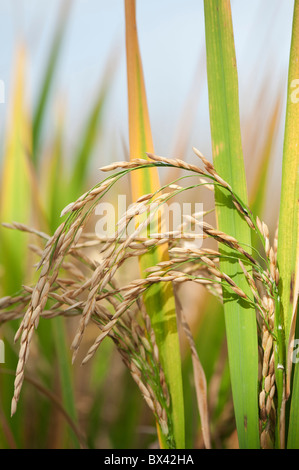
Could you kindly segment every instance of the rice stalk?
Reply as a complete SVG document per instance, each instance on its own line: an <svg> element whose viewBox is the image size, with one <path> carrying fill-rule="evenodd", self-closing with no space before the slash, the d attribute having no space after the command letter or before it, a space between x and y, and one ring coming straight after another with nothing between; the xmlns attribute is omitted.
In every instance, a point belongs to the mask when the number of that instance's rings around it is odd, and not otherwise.
<svg viewBox="0 0 299 470"><path fill-rule="evenodd" d="M167 193L146 195L133 204L121 218L116 228L115 236L97 239L96 235L84 234L83 228L99 200L118 180L129 172L154 166L181 167L181 162L151 155L151 161L118 162L113 168L119 167L121 171L107 178L64 209L63 214L70 213L51 238L42 232L17 223L10 225L12 229L33 233L44 241L45 247L42 253L34 246L30 247L41 257L37 266L40 270L39 279L35 287L24 286L23 291L14 297L7 296L0 301L0 322L9 321L13 318L21 318L21 323L15 339L21 338L19 361L16 371L14 396L12 402L12 415L16 410L24 377L24 372L34 331L41 315L46 318L79 316L79 324L72 346L76 357L86 328L91 321L99 326L101 332L83 358L84 364L92 358L105 338L110 336L116 344L125 362L159 424L168 447L176 446L171 415L168 384L150 320L142 304L143 295L154 285L164 285L171 282L175 291L182 283L191 282L206 287L216 294L217 298L221 297L221 284L243 302L256 310L262 353L260 359L263 370L260 380L261 430L261 446L269 446L272 441L272 416L275 411L276 390L274 380L272 353L276 339L273 322L273 299L276 295L275 287L279 278L276 264L275 251L269 244L269 232L266 225L259 220L255 221L249 210L232 189L218 174L212 165L197 151L204 165L205 171L190 165L189 172L199 174L212 184L221 186L235 204L236 208L251 230L255 230L262 240L269 269L265 269L261 263L244 249L236 239L204 222L194 214L190 218L193 224L201 225L203 230L202 238L214 238L221 245L230 247L231 255L207 248L185 248L185 241L193 239L198 235L188 232L189 226L183 223L183 231L153 234L153 238L144 236L144 228L150 224L151 216L147 217L131 235L125 237L126 229L132 220L144 213L150 213L180 192L194 188L196 184L184 187L171 184L172 189ZM117 287L114 279L127 260L150 252L158 243L168 243L168 259L147 268L147 276ZM221 270L221 259L230 257L238 260L242 255L241 270L252 295L248 295L230 276ZM150 349L159 374L153 387L148 381L153 374L143 376L147 370L149 358L144 362ZM91 241L98 245L103 259L97 263L83 253L90 245ZM137 306L143 317L145 328L141 334L134 317L129 312ZM195 368L199 373L200 367L189 329L184 318L183 325L188 335L196 364ZM204 427L207 434L207 414L200 408ZM113 315L105 309L103 302L108 302L114 307ZM198 395L201 408L206 395L202 388ZM45 309L48 298L56 301L50 309ZM90 275L83 274L80 264L89 268ZM68 272L68 277L60 277L61 270ZM69 256L78 263L75 267ZM198 374L198 383L204 383ZM204 439L209 442L208 433Z"/></svg>
<svg viewBox="0 0 299 470"><path fill-rule="evenodd" d="M162 362L171 397L171 410L176 444L177 448L185 448L185 431L180 349L176 320L175 303L171 284L166 284L162 286L153 286L150 292L146 293L144 299L147 311L151 318L155 332ZM126 40L126 49L127 71L129 134L130 159L146 157L145 152L153 152L153 144L142 65L137 32L136 15L136 0L125 0ZM160 188L159 176L155 167L140 173L134 172L131 176L131 189L133 202L146 193L152 193ZM167 260L167 242L152 250L150 254L144 253L140 255L139 262L141 276L145 275L145 269L161 260ZM158 232L160 229L159 217L151 222L156 225ZM140 215L136 224L142 224L143 220ZM160 444L163 448L165 445L160 438Z"/></svg>
<svg viewBox="0 0 299 470"><path fill-rule="evenodd" d="M30 183L30 169L27 154L31 147L30 136L30 126L26 108L24 85L26 81L27 59L27 53L24 45L19 45L16 55L15 74L15 78L13 86L13 98L5 144L1 183L0 208L1 219L7 221L14 219L20 222L29 223L31 216L31 210L30 212L32 194ZM10 293L17 289L21 283L24 276L25 267L24 262L19 260L25 260L26 246L24 238L20 238L20 234L16 232L11 237L7 237L6 233L2 228L1 233L1 258L3 266L8 267L6 276L2 279L2 285L4 293Z"/></svg>
<svg viewBox="0 0 299 470"><path fill-rule="evenodd" d="M243 201L247 204L247 192L240 130L238 82L231 9L229 0L204 0L209 100L210 121L212 141L213 159L216 171L225 179ZM259 448L259 423L257 394L258 372L258 349L256 329L256 317L254 307L235 301L223 284L224 311L225 315L229 362L236 421L240 448ZM249 257L251 256L251 232L247 224L251 219L246 220L247 214L241 219L239 205L234 205L220 187L215 187L215 194L217 221L218 229L238 240L242 244L246 244ZM220 263L221 271L232 277L246 296L254 298L239 265L238 260L232 261L225 260L225 256L231 255L231 247L220 248L221 253L224 257ZM242 255L241 260L245 260Z"/></svg>

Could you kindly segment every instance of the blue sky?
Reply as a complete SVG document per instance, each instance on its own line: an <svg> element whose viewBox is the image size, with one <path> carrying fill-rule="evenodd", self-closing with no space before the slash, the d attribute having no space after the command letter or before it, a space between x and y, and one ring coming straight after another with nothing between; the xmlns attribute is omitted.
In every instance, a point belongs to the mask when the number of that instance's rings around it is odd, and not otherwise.
<svg viewBox="0 0 299 470"><path fill-rule="evenodd" d="M188 154L191 159L193 145L210 155L210 139L206 77L202 59L204 55L204 20L202 0L137 0L137 16L140 42L152 128L156 151L167 156L173 156L175 140L182 117L182 113L192 85L197 80L199 90L190 131L190 150ZM67 140L70 150L75 145L78 132L92 103L112 48L119 47L120 59L110 92L106 110L104 130L104 138L99 145L97 159L105 163L113 158L123 159L123 140L127 143L127 113L124 35L124 8L122 0L71 0L72 6L49 112L49 135L53 125L56 103L62 99L67 105ZM266 83L267 92L266 101L270 113L279 84L282 90L287 76L293 8L293 0L231 0L239 78L240 106L242 123L246 122L259 94L262 84ZM34 103L62 0L0 0L0 77L6 84L6 102L0 110L1 127L3 127L6 113L9 106L9 95L15 47L21 37L27 45L29 60L27 89L30 106ZM278 145L282 146L282 134Z"/></svg>

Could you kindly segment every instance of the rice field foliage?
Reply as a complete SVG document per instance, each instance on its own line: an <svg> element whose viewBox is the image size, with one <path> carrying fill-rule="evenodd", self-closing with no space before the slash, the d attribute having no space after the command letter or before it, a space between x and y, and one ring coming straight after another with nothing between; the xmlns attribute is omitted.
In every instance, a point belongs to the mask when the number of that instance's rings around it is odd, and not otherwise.
<svg viewBox="0 0 299 470"><path fill-rule="evenodd" d="M209 94L210 118L214 164L217 170L229 183L243 201L247 204L247 194L239 115L238 83L236 65L236 60L233 37L233 28L229 1L211 2L207 0L205 4L207 60L207 67ZM258 352L255 308L242 303L232 297L231 293L224 289L223 295L231 379L236 412L236 421L240 446L245 447L259 447L257 390L258 376ZM215 187L215 197L218 227L229 235L234 237L247 246L252 246L250 228L233 205L233 201L229 204L226 193ZM220 250L223 256L220 266L225 273L232 277L238 286L253 298L247 281L239 264L240 257L232 262L234 255L232 251L225 248Z"/></svg>
<svg viewBox="0 0 299 470"><path fill-rule="evenodd" d="M294 101L293 85L298 76L299 1L295 0L288 78L280 208L278 228L272 232L263 219L269 170L282 109L282 94L277 94L256 166L255 178L248 195L240 120L238 78L230 0L204 0L205 38L212 155L208 157L194 147L192 164L183 157L171 158L155 154L139 42L135 0L124 0L124 15L128 111L128 159L118 156L104 167L99 159L102 175L95 185L90 173L97 144L101 138L107 100L118 63L117 57L110 57L88 116L77 138L70 169L65 145L66 109L59 104L53 131L45 144L46 122L53 109L52 95L61 52L71 12L71 2L63 3L33 113L25 100L27 51L21 44L16 52L13 89L4 144L0 194L1 234L0 258L1 270L0 324L8 355L0 370L1 401L0 420L0 448L7 448L216 448L299 448L298 415L298 365L292 362L297 332L298 264L298 106ZM113 200L129 181L132 203L119 218L112 235L97 235L94 230L94 215L99 202ZM209 201L211 209L186 215L181 226L164 231L163 211L173 200ZM182 142L187 142L190 130L186 129L181 137Z"/></svg>

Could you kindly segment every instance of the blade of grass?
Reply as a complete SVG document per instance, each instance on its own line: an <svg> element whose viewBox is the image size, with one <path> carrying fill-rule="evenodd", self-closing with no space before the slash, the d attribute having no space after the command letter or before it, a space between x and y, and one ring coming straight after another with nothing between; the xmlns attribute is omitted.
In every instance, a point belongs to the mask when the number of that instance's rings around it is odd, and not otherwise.
<svg viewBox="0 0 299 470"><path fill-rule="evenodd" d="M299 105L298 98L294 98L294 80L297 80L299 76L299 1L296 0L294 10L293 31L291 48L289 69L288 90L286 119L282 173L281 203L280 208L278 241L278 264L280 275L280 288L282 311L285 324L285 334L287 339L289 337L293 306L293 291L295 283L295 277L296 257L298 238L298 203L299 187L298 178L299 156L299 137L298 133L299 119Z"/></svg>
<svg viewBox="0 0 299 470"><path fill-rule="evenodd" d="M177 448L185 448L185 433L181 362L179 342L176 319L175 303L171 283L162 285L153 286L144 298L147 311L150 316L155 333L160 356L171 398L171 413L175 443ZM144 152L153 152L153 145L148 112L143 74L138 42L136 22L136 11L135 0L125 0L126 34L127 68L128 90L130 159L147 158ZM143 194L150 193L160 188L158 172L151 168L141 173L134 172L131 179L132 195L134 201ZM168 254L167 247L162 246L140 258L140 270L143 278L146 274L145 269L167 259ZM159 431L160 445L165 448L168 444Z"/></svg>
<svg viewBox="0 0 299 470"><path fill-rule="evenodd" d="M30 216L31 199L30 174L27 158L27 149L30 148L30 134L29 125L25 111L25 93L24 88L26 68L26 52L24 47L19 46L16 57L15 83L13 88L12 105L12 110L8 127L3 166L1 182L0 197L0 208L1 222L6 222L17 221L23 223L28 223ZM6 229L1 226L1 257L5 270L6 274L2 282L2 287L6 295L11 294L19 289L24 275L26 257L25 252L26 238L19 233L8 234Z"/></svg>
<svg viewBox="0 0 299 470"><path fill-rule="evenodd" d="M298 419L299 413L299 407L298 390L299 386L298 357L298 350L297 348L293 350L294 344L293 340L295 336L298 342L299 335L299 323L297 318L299 291L299 277L297 274L296 280L294 301L293 310L293 323L291 329L291 335L289 341L289 353L288 360L289 372L290 370L290 365L292 365L292 359L295 362L294 369L291 400L290 407L290 412L288 432L288 436L287 445L288 449L298 449L299 437L299 423ZM299 269L299 258L297 255L297 273ZM288 390L289 384L287 383L286 397L288 397ZM292 334L292 328L294 331ZM290 381L292 379L287 379Z"/></svg>
<svg viewBox="0 0 299 470"><path fill-rule="evenodd" d="M32 191L30 185L30 170L28 165L27 150L31 148L30 135L30 125L25 109L25 89L27 65L27 52L23 44L19 44L15 54L15 63L13 71L13 82L11 96L9 102L9 111L5 141L0 191L0 217L1 223L15 221L28 224L31 214ZM0 259L4 275L1 279L1 293L8 296L19 290L24 277L27 272L26 239L21 233L8 233L8 230L0 226ZM9 405L13 381L11 377L1 377L1 405L7 418L18 447L23 443L24 417L22 413L25 407L22 403L19 415L12 421L9 416ZM1 335L5 342L5 368L15 368L17 360L16 352L10 345L11 330L5 325L2 329ZM16 322L12 322L11 328L17 327Z"/></svg>
<svg viewBox="0 0 299 470"><path fill-rule="evenodd" d="M35 217L37 225L44 229L46 222L44 216L44 210L40 203L39 190L36 183L36 176L28 157L31 148L28 125L24 108L24 85L25 51L20 49L18 70L16 75L17 79L13 117L13 128L8 141L6 158L3 175L3 193L1 199L2 203L1 220L28 223L30 215ZM14 264L10 258L6 273L12 273L14 281L9 287L11 292L19 289L24 279L25 266L21 260L26 260L25 253L26 238L21 233L2 234L5 239L5 244L0 245L5 247L6 257L11 252L18 256ZM53 324L56 324L57 338L55 345L57 354L64 404L69 413L74 409L73 389L70 377L70 365L65 364L65 356L60 352L66 350L66 341L63 334L63 324L61 327L61 319L54 319ZM43 348L49 341L49 329L53 327L47 324L46 328L39 327L39 341ZM50 364L53 360L54 350L51 343L44 351ZM78 447L77 437L73 435L74 443ZM11 250L7 250L7 246L11 246ZM41 419L45 420L44 412ZM59 327L62 331L59 335ZM75 414L71 417L75 419Z"/></svg>
<svg viewBox="0 0 299 470"><path fill-rule="evenodd" d="M64 319L58 316L53 323L54 334L56 350L58 361L59 375L61 386L62 398L63 406L74 423L77 423L77 416L74 397L74 387L72 374L70 352L66 340L67 337L65 328ZM71 432L71 438L75 448L80 448L80 443L75 432Z"/></svg>
<svg viewBox="0 0 299 470"><path fill-rule="evenodd" d="M59 222L59 215L68 194L63 184L65 177L65 173L63 167L63 147L64 125L64 109L59 102L56 130L51 158L45 162L44 172L45 176L45 182L44 186L48 186L47 212L48 216L48 224L47 231L54 232ZM63 405L74 422L77 422L74 393L74 387L69 349L67 345L67 334L64 323L63 318L53 318L50 324L41 322L39 330L40 340L45 344L47 340L46 336L53 335L55 339L54 344L56 348L48 347L45 354L50 362L54 362L56 357L60 382L61 392ZM79 447L79 443L76 435L72 431L70 434L75 449Z"/></svg>
<svg viewBox="0 0 299 470"><path fill-rule="evenodd" d="M285 328L286 347L285 357L288 353L288 340L290 335L293 316L294 290L298 273L296 269L299 252L298 247L298 207L299 185L298 171L299 165L299 137L298 133L299 123L299 106L297 86L299 75L299 1L295 0L294 9L292 37L290 54L287 97L287 103L283 157L281 199L279 221L278 246L277 260L280 275L279 290L281 301L281 326ZM299 397L298 382L298 368L296 365L292 399L288 443L289 447L299 447L298 416L293 413L298 410ZM279 405L284 407L282 393L280 389L279 400ZM287 381L289 385L291 371L287 369ZM288 361L290 367L293 363ZM284 388L282 383L279 388Z"/></svg>
<svg viewBox="0 0 299 470"><path fill-rule="evenodd" d="M48 224L51 231L53 233L59 224L61 209L71 199L66 188L65 181L66 175L63 158L63 142L65 126L64 127L65 115L65 110L62 103L58 103L58 107L57 111L56 120L55 132L52 145L50 149L50 153L49 158L45 158L41 170L41 175L42 185L45 189L45 204L47 208Z"/></svg>
<svg viewBox="0 0 299 470"><path fill-rule="evenodd" d="M77 198L86 188L83 187L86 180L89 163L99 135L104 107L112 82L118 58L112 50L110 61L109 59L104 77L104 78L99 90L97 98L89 116L82 136L81 136L78 150L74 160L74 165L70 183L70 200Z"/></svg>
<svg viewBox="0 0 299 470"><path fill-rule="evenodd" d="M59 19L51 48L45 73L39 93L37 103L34 114L33 123L33 151L32 156L35 167L37 166L39 159L39 151L42 127L45 117L46 108L49 100L51 88L52 86L56 70L64 36L66 27L66 21L70 10L71 2L68 0L62 3Z"/></svg>
<svg viewBox="0 0 299 470"><path fill-rule="evenodd" d="M213 156L215 167L218 173L232 186L240 198L246 203L247 195L240 127L237 71L230 4L229 0L204 0L205 16L209 101ZM259 448L258 383L258 355L257 332L255 310L239 301L223 289L224 306L230 371L235 413L240 448ZM250 229L221 190L217 189L215 193L218 228L250 246L251 242ZM221 261L220 266L222 271L231 276L240 288L251 298L252 296L237 262ZM226 254L230 253L229 249L220 249Z"/></svg>

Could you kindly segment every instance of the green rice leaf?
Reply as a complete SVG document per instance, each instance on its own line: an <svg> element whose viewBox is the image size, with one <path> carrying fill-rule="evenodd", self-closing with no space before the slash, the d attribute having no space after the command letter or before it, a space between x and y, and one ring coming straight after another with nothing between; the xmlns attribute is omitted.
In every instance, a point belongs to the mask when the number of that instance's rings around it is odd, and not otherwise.
<svg viewBox="0 0 299 470"><path fill-rule="evenodd" d="M214 165L217 171L231 186L236 194L246 203L247 195L240 127L237 71L230 4L229 0L204 0L205 18L210 119ZM255 309L237 300L233 295L223 288L224 306L230 370L235 413L240 448L259 448L258 383L258 351ZM250 230L246 223L240 216L222 190L216 188L215 193L218 228L249 246L251 245L251 237ZM251 298L252 294L238 265L238 261L220 261L221 270L230 276L243 291ZM221 248L221 252L229 255L231 250L227 248Z"/></svg>
<svg viewBox="0 0 299 470"><path fill-rule="evenodd" d="M286 119L283 158L281 198L279 224L277 262L280 276L279 287L279 292L281 300L281 311L280 315L281 325L284 329L286 341L287 371L287 387L286 394L289 394L292 362L289 357L292 353L289 348L292 332L291 326L296 324L296 312L297 294L295 288L297 284L299 247L298 246L298 215L299 181L298 175L299 163L299 137L298 133L299 123L299 110L298 87L297 83L299 75L299 1L296 0L294 6L293 27L289 66ZM298 365L295 365L294 380L291 398L291 408L288 438L288 448L298 448L299 442L298 411L299 405L298 373ZM284 404L280 391L279 403L283 412Z"/></svg>

